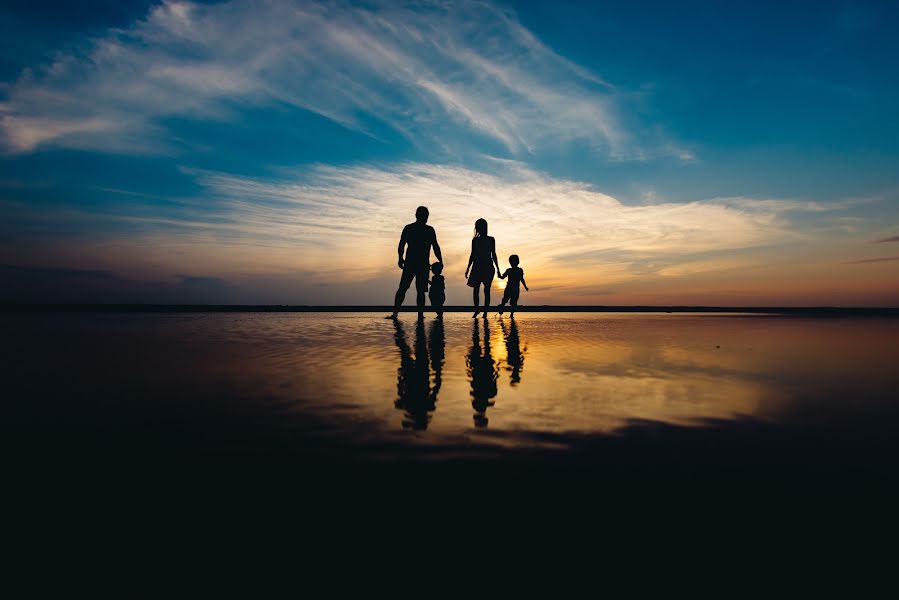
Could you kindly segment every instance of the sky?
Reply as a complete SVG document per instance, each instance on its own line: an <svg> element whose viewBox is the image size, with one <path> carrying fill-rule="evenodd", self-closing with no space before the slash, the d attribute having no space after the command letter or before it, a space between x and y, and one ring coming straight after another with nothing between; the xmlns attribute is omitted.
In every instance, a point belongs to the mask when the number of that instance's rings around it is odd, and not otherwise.
<svg viewBox="0 0 899 600"><path fill-rule="evenodd" d="M399 235L420 204L428 207L444 256L448 305L472 302L464 275L475 219L487 218L503 270L517 253L531 290L522 294L523 304L787 306L899 306L899 12L897 2L469 2L107 1L4 3L0 15L0 302L116 302L284 304L390 304L400 276L395 257Z"/></svg>

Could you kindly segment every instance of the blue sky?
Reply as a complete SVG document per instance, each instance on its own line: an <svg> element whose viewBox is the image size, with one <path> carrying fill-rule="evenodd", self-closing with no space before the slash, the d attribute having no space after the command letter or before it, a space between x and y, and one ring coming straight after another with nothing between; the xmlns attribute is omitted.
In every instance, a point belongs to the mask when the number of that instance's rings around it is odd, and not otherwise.
<svg viewBox="0 0 899 600"><path fill-rule="evenodd" d="M2 300L174 302L387 303L398 276L393 257L397 234L419 203L429 205L447 260L450 304L469 301L462 277L472 222L487 216L503 256L518 252L534 289L530 303L899 304L899 243L885 241L899 234L899 46L899 6L892 2L379 3L233 2L216 3L154 2L11 3L0 17L0 277L5 282Z"/></svg>

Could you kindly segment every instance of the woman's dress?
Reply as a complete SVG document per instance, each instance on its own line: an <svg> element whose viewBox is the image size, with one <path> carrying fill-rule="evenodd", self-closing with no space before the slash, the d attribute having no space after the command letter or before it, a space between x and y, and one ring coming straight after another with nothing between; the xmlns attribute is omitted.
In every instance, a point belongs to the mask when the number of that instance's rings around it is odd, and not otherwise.
<svg viewBox="0 0 899 600"><path fill-rule="evenodd" d="M487 236L483 237L475 237L472 241L472 252L473 262L468 281L468 286L475 287L480 283L486 286L491 286L495 273L492 256L495 251L495 241L493 237Z"/></svg>

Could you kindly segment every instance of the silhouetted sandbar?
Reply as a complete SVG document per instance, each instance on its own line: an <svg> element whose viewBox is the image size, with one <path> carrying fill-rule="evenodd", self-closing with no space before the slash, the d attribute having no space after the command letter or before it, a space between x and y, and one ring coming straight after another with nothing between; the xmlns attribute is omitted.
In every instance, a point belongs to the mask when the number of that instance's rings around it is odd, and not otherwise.
<svg viewBox="0 0 899 600"><path fill-rule="evenodd" d="M300 312L319 313L323 312L382 313L390 314L393 310L393 306L359 305L234 305L178 304L0 304L0 312L101 312L120 313L213 312ZM518 306L515 312L546 313L697 313L820 316L899 317L899 307L887 308L852 307L732 307L710 306L618 306L586 305L535 305L531 306ZM443 307L444 312L473 312L473 307L468 305ZM398 309L404 313L415 313L418 309L414 306L405 306ZM497 306L486 308L490 312L496 312ZM433 313L433 308L425 307L424 312ZM506 306L505 315L510 312Z"/></svg>

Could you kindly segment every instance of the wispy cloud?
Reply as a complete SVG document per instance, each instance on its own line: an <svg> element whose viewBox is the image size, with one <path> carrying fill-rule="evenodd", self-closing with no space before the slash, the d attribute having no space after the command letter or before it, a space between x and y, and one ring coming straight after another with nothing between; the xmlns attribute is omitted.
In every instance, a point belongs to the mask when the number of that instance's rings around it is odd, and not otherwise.
<svg viewBox="0 0 899 600"><path fill-rule="evenodd" d="M231 119L243 107L284 103L315 112L354 130L371 133L375 123L383 123L421 146L490 144L514 156L580 139L612 159L642 159L662 154L692 162L694 154L649 132L629 110L633 96L554 52L519 23L513 13L484 2L367 3L361 8L338 3L233 0L215 5L168 1L151 9L145 18L124 29L114 29L76 50L60 52L50 65L28 69L8 90L7 99L0 107L0 132L9 151L28 152L49 145L140 153L173 151L180 141L162 123L171 116L205 119Z"/></svg>
<svg viewBox="0 0 899 600"><path fill-rule="evenodd" d="M502 257L517 252L530 272L540 272L543 286L574 288L659 274L675 275L674 266L714 252L732 252L800 239L776 205L746 210L715 201L628 206L582 182L555 179L514 162L500 160L494 172L473 171L465 168L413 163L386 167L342 167L324 166L282 173L279 177L264 179L240 177L224 173L188 170L205 189L204 195L215 204L216 223L208 223L200 213L166 227L178 227L178 240L195 234L205 239L214 234L219 243L254 243L262 254L291 252L282 267L301 270L313 281L391 278L398 232L420 203L428 205L449 267L463 271L475 218L487 218ZM724 257L706 270L734 268Z"/></svg>
<svg viewBox="0 0 899 600"><path fill-rule="evenodd" d="M762 199L737 197L735 198L716 198L714 202L752 211L761 211L783 213L826 213L844 210L871 201L864 198L825 202L819 202L806 200L786 199Z"/></svg>
<svg viewBox="0 0 899 600"><path fill-rule="evenodd" d="M745 285L747 290L784 270L784 247L804 248L804 264L792 264L792 277L808 275L810 266L821 265L823 278L833 280L833 259L820 253L822 241L834 242L827 222L840 214L819 210L817 204L784 199L771 201L736 198L628 205L584 182L555 178L512 160L493 160L491 171L426 163L343 166L323 165L282 170L271 176L253 177L188 168L182 170L200 186L197 196L169 201L162 210L151 197L134 196L101 214L70 209L63 213L40 212L28 217L28 206L10 207L22 229L31 231L27 246L32 265L56 265L128 273L129 278L151 281L177 281L185 293L201 282L205 291L212 289L203 276L231 281L230 296L241 301L302 303L385 302L397 282L396 245L402 226L412 220L416 206L427 204L444 254L449 297L458 303L469 297L463 276L475 219L485 217L497 242L501 265L512 252L519 255L533 289L528 298L529 303L587 302L615 292L617 300L660 299L659 293L683 293L701 283L701 293L716 293L724 286ZM42 236L61 227L85 232L66 239ZM17 242L9 256L22 255L23 242ZM0 257L5 251L0 235Z"/></svg>
<svg viewBox="0 0 899 600"><path fill-rule="evenodd" d="M875 263L886 262L899 261L899 256L892 257L882 257L878 258L864 259L848 261L843 264L860 264Z"/></svg>
<svg viewBox="0 0 899 600"><path fill-rule="evenodd" d="M55 303L78 302L125 302L136 303L157 302L168 303L175 302L206 303L227 302L232 300L233 287L229 282L217 278L176 275L156 281L141 281L122 276L110 271L67 268L47 268L0 264L0 302L44 302Z"/></svg>
<svg viewBox="0 0 899 600"><path fill-rule="evenodd" d="M899 242L899 235L895 236L892 236L879 239L875 240L874 243L886 243Z"/></svg>

